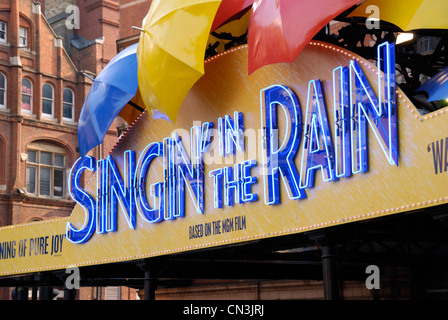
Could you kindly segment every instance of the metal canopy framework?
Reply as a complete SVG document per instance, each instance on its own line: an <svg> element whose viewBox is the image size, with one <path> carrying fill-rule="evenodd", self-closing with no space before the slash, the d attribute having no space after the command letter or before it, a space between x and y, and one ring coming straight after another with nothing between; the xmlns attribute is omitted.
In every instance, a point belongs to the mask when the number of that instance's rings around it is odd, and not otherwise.
<svg viewBox="0 0 448 320"><path fill-rule="evenodd" d="M155 288L181 288L194 285L194 281L199 279L252 281L269 280L315 280L322 281L322 288L326 299L337 299L342 298L339 293L344 281L355 281L364 282L368 275L365 271L368 265L377 265L384 274L388 268L406 267L410 270L414 288L413 297L423 299L443 297L448 289L448 280L445 271L448 266L448 204L426 209L422 212L414 212L347 224L301 234L266 239L217 248L127 262L90 266L80 268L80 285L89 287L98 286L126 286L145 290L145 298L154 299ZM63 269L54 271L0 278L0 287L54 287L63 288L67 275ZM66 298L74 297L73 291L66 290ZM379 294L379 291L372 290L372 294Z"/></svg>

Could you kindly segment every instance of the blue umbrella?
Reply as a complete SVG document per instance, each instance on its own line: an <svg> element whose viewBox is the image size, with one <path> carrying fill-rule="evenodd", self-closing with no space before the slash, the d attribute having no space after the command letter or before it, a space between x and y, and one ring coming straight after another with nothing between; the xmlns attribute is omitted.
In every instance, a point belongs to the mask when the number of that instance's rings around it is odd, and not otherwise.
<svg viewBox="0 0 448 320"><path fill-rule="evenodd" d="M138 65L136 56L137 44L135 44L122 51L111 60L95 79L86 98L81 111L78 128L78 140L81 156L84 156L94 147L101 144L110 126L123 108L136 95L138 87L137 70ZM134 104L133 107L140 108ZM143 111L142 107L139 111Z"/></svg>
<svg viewBox="0 0 448 320"><path fill-rule="evenodd" d="M448 67L447 67L422 84L416 91L424 91L428 93L428 102L440 100L444 100L448 98Z"/></svg>

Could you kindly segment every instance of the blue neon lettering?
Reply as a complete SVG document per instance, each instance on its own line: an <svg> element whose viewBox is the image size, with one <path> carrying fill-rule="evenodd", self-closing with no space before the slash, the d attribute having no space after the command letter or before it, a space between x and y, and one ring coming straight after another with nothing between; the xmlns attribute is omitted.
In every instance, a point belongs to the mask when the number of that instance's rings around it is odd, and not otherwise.
<svg viewBox="0 0 448 320"><path fill-rule="evenodd" d="M136 219L135 188L134 184L135 182L134 175L135 177L135 151L129 151L129 150L124 153L124 172L126 184L123 180L113 158L109 154L107 157L107 161L110 172L110 192L111 196L110 203L110 214L108 215L109 219L106 224L106 230L109 232L117 231L117 220L118 212L117 208L119 203L121 207L128 224L131 229L135 229Z"/></svg>
<svg viewBox="0 0 448 320"><path fill-rule="evenodd" d="M349 77L348 76L348 67L339 67L333 70L333 90L334 112L334 119L335 123L334 128L335 148L335 174L337 178L343 178L351 176L351 146L350 123L350 114L348 84Z"/></svg>
<svg viewBox="0 0 448 320"><path fill-rule="evenodd" d="M302 149L301 177L305 181L301 181L300 188L310 188L314 186L314 181L315 171L319 169L322 171L324 181L330 181L335 179L334 172L334 154L332 148L332 143L328 120L326 113L326 109L320 81L316 80L309 81L308 91L306 113L306 127L304 135L305 139Z"/></svg>
<svg viewBox="0 0 448 320"><path fill-rule="evenodd" d="M240 184L240 171L239 164L235 164L234 166L226 167L224 169L224 202L226 206L232 206L236 203L240 203L240 191L241 193Z"/></svg>
<svg viewBox="0 0 448 320"><path fill-rule="evenodd" d="M394 165L398 165L398 144L397 137L396 96L394 44L385 43L378 47L378 54L379 68L385 73L385 81L382 81L380 71L378 76L379 100L375 95L362 70L356 60L350 61L350 82L349 86L351 111L350 109L352 141L351 145L352 151L352 169L353 173L365 172L368 168L367 137L367 123L372 130L376 139L381 147L390 164ZM383 89L386 92L383 100Z"/></svg>
<svg viewBox="0 0 448 320"><path fill-rule="evenodd" d="M289 199L306 199L305 188L314 187L315 171L321 171L323 181L331 181L368 170L367 129L371 130L390 164L398 165L397 119L394 45L386 43L378 46L378 66L385 75L378 74L378 98L375 94L357 61L350 61L349 67L338 67L333 70L334 137L332 137L320 80L309 81L304 127L298 98L290 88L279 85L270 86L260 91L260 109L263 134L263 173L264 200L267 205L280 203L280 173ZM123 153L123 177L111 155L98 161L89 156L77 160L70 171L69 193L84 211L84 224L79 228L67 222L66 236L72 243L83 243L89 240L95 231L100 234L118 230L118 203L130 229L136 229L136 212L147 222L154 223L186 216L185 188L187 188L196 212L204 214L204 154L209 151L212 140L210 130L214 123L209 122L191 128L190 151L186 148L177 134L146 146L136 164L134 151L128 150ZM208 175L213 179L213 208L221 208L258 200L258 195L251 190L258 178L251 175L251 168L258 166L256 160L248 160L240 163L210 171ZM235 111L232 117L228 115L218 119L219 151L222 156L234 155L237 149L244 152L244 115ZM81 176L85 169L96 173L96 199L80 186ZM149 185L150 168L156 157L162 157L163 169L163 180ZM303 136L300 175L294 162ZM284 136L278 136L281 111L284 115Z"/></svg>
<svg viewBox="0 0 448 320"><path fill-rule="evenodd" d="M257 183L257 177L252 177L250 173L251 168L256 166L256 161L254 160L246 160L248 161L244 161L241 165L241 172L242 176L241 181L242 182L241 199L242 202L250 202L258 200L258 195L251 192L251 188L253 184Z"/></svg>
<svg viewBox="0 0 448 320"><path fill-rule="evenodd" d="M219 150L221 156L225 156L235 154L235 148L241 151L245 151L244 142L244 121L243 114L235 111L233 119L228 115L225 115L224 119L220 118L218 119L219 143Z"/></svg>
<svg viewBox="0 0 448 320"><path fill-rule="evenodd" d="M164 220L170 220L175 219L176 213L176 199L175 188L176 184L175 165L175 161L174 157L175 155L174 146L174 142L169 138L165 138L164 141L165 150L164 155L164 181L167 181L168 186L167 187L168 208L165 211L165 215Z"/></svg>
<svg viewBox="0 0 448 320"><path fill-rule="evenodd" d="M222 182L223 180L223 169L221 168L217 168L219 169L211 170L209 173L209 177L213 178L214 195L213 196L214 204L214 208L222 208L223 206Z"/></svg>
<svg viewBox="0 0 448 320"><path fill-rule="evenodd" d="M78 159L74 164L70 172L71 181L68 186L68 190L70 195L83 209L85 216L84 224L80 229L76 229L70 222L67 223L66 228L66 238L73 243L84 243L88 241L95 231L96 217L96 203L95 199L83 189L80 187L80 180L82 173L86 169L95 173L96 167L96 161L93 157L87 156L86 157Z"/></svg>
<svg viewBox="0 0 448 320"><path fill-rule="evenodd" d="M97 233L99 234L106 233L106 226L107 214L109 207L110 199L109 184L107 172L108 168L106 159L101 159L97 161L97 197L96 202L98 218L97 225Z"/></svg>
<svg viewBox="0 0 448 320"><path fill-rule="evenodd" d="M261 122L264 128L264 140L266 143L263 154L264 166L266 171L263 176L264 180L264 195L266 204L277 204L280 202L279 189L279 171L280 171L290 199L301 199L306 198L305 192L299 188L299 182L300 178L294 163L294 159L298 150L302 131L302 121L299 103L297 98L291 89L284 86L275 85L264 89L260 92L261 110ZM276 148L278 144L277 106L281 107L285 114L286 121L287 125L286 134L280 147Z"/></svg>
<svg viewBox="0 0 448 320"><path fill-rule="evenodd" d="M165 203L165 182L161 183L157 183L150 186L150 195L153 199L153 207L151 208L147 197L146 186L150 165L153 160L157 157L163 156L164 146L163 148L163 143L152 143L145 148L145 149L142 153L142 157L139 159L137 167L141 167L139 173L136 177L137 181L136 184L138 191L136 194L136 198L138 194L138 201L136 201L139 205L137 208L140 215L144 220L153 223L162 221L164 217Z"/></svg>
<svg viewBox="0 0 448 320"><path fill-rule="evenodd" d="M180 138L177 134L173 139L176 147L176 162L177 198L178 210L176 216L185 216L185 184L186 184L191 198L193 201L197 213L203 214L204 210L204 172L203 155L211 139L210 134L212 123L204 123L201 127L195 126L191 128L191 142L190 146L191 154L191 160L188 156Z"/></svg>

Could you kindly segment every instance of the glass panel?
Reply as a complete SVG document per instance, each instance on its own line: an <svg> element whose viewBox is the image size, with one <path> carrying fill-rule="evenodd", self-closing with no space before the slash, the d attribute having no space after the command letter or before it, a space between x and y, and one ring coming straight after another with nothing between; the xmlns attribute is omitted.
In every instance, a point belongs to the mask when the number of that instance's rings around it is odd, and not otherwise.
<svg viewBox="0 0 448 320"><path fill-rule="evenodd" d="M27 79L22 79L22 89L21 87L22 95L22 106L21 104L22 109L29 110L31 110L31 103L32 87L31 82Z"/></svg>
<svg viewBox="0 0 448 320"><path fill-rule="evenodd" d="M36 168L34 167L27 167L26 172L26 178L27 188L27 192L32 193L36 193Z"/></svg>
<svg viewBox="0 0 448 320"><path fill-rule="evenodd" d="M64 118L73 119L72 113L73 115L72 109L72 105L67 104L63 104L63 116Z"/></svg>
<svg viewBox="0 0 448 320"><path fill-rule="evenodd" d="M64 161L65 163L64 158L66 158L62 155L57 155L57 153L54 157L54 165L60 167L64 167Z"/></svg>
<svg viewBox="0 0 448 320"><path fill-rule="evenodd" d="M64 89L63 92L63 102L71 104L73 103L73 92L69 89Z"/></svg>
<svg viewBox="0 0 448 320"><path fill-rule="evenodd" d="M51 173L51 169L49 168L42 168L41 166L40 171L40 175L39 184L40 188L39 192L41 196L42 195L50 196L50 191Z"/></svg>
<svg viewBox="0 0 448 320"><path fill-rule="evenodd" d="M20 27L19 34L19 45L22 46L27 46L27 29L22 27Z"/></svg>
<svg viewBox="0 0 448 320"><path fill-rule="evenodd" d="M42 90L42 95L44 98L53 99L53 92L52 87L48 84L44 84Z"/></svg>
<svg viewBox="0 0 448 320"><path fill-rule="evenodd" d="M38 163L37 162L37 153L36 151L28 150L27 152L28 158L28 162Z"/></svg>
<svg viewBox="0 0 448 320"><path fill-rule="evenodd" d="M65 186L64 179L64 171L62 170L54 170L54 196L61 197L65 196L64 195L64 184Z"/></svg>
<svg viewBox="0 0 448 320"><path fill-rule="evenodd" d="M4 106L5 104L5 91L2 89L0 89L0 105Z"/></svg>
<svg viewBox="0 0 448 320"><path fill-rule="evenodd" d="M6 42L6 22L1 21L0 24L0 41L2 42Z"/></svg>
<svg viewBox="0 0 448 320"><path fill-rule="evenodd" d="M5 84L6 80L4 75L2 74L0 74L0 89L5 89Z"/></svg>
<svg viewBox="0 0 448 320"><path fill-rule="evenodd" d="M40 161L41 164L50 165L52 165L52 154L47 152L41 152Z"/></svg>
<svg viewBox="0 0 448 320"><path fill-rule="evenodd" d="M43 113L51 115L52 113L52 102L51 100L47 100L43 99L42 104L42 111Z"/></svg>
<svg viewBox="0 0 448 320"><path fill-rule="evenodd" d="M22 103L21 108L27 110L31 110L31 98L30 96L26 96L22 94Z"/></svg>
<svg viewBox="0 0 448 320"><path fill-rule="evenodd" d="M31 82L27 79L22 79L22 93L29 95L33 94L32 93L32 87Z"/></svg>

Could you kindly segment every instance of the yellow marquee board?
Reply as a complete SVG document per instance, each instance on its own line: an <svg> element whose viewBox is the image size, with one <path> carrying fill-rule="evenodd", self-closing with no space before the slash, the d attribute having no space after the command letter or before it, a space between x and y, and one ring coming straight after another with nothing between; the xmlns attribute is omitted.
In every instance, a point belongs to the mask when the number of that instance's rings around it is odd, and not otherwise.
<svg viewBox="0 0 448 320"><path fill-rule="evenodd" d="M111 154L121 172L123 171L123 155L126 150L135 150L137 160L146 146L154 142L161 142L175 131L181 136L186 150L190 150L189 134L191 127L212 121L216 130L219 118L239 112L244 115L245 152L236 151L235 157L218 157L219 139L214 139L211 144L212 152L204 154L204 214L196 213L191 197L186 191L186 216L154 223L147 222L137 213L135 230L130 228L122 211L118 212L118 231L99 234L95 232L87 242L78 244L70 242L65 236L67 222L80 229L86 217L82 205L76 205L71 216L66 218L0 228L0 242L5 250L9 244L11 250L0 259L0 276L73 267L133 260L303 232L438 205L448 202L448 177L446 171L446 148L448 108L423 116L401 91L397 89L398 131L398 165L391 165L372 134L368 131L368 171L332 181L323 181L323 174L317 169L313 188L305 189L306 199L289 199L284 182L280 182L280 204L265 204L261 156L263 143L260 104L260 92L273 85L287 86L296 94L304 121L309 80L320 79L332 135L334 122L333 105L333 70L339 66L349 66L350 60L357 59L371 86L377 91L377 68L369 62L343 49L319 42L311 42L293 63L278 64L267 66L247 76L247 45L235 48L206 61L205 76L198 81L188 95L174 124L164 119L153 119L145 112L118 141ZM259 200L214 208L214 181L209 174L213 170L230 166L251 159L258 161L249 173L259 181L251 185L251 191ZM148 172L148 185L163 180L162 156L154 159ZM84 188L91 196L96 194L96 174ZM303 139L294 162L300 173ZM279 137L285 136L286 132L279 112Z"/></svg>

